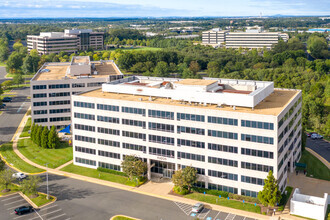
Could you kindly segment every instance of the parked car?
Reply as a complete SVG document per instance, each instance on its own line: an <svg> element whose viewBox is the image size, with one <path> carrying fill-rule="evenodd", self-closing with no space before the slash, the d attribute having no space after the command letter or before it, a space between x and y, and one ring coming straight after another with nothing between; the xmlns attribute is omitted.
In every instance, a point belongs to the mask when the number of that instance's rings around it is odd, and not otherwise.
<svg viewBox="0 0 330 220"><path fill-rule="evenodd" d="M12 98L10 97L4 97L2 101L5 102L11 102L12 100Z"/></svg>
<svg viewBox="0 0 330 220"><path fill-rule="evenodd" d="M24 173L18 172L19 173L15 173L11 176L14 178L19 179L23 179L27 177Z"/></svg>
<svg viewBox="0 0 330 220"><path fill-rule="evenodd" d="M311 137L311 135L315 132L308 132L306 133L307 137Z"/></svg>
<svg viewBox="0 0 330 220"><path fill-rule="evenodd" d="M0 109L4 108L4 107L7 105L3 103L3 104L0 105Z"/></svg>
<svg viewBox="0 0 330 220"><path fill-rule="evenodd" d="M14 211L16 215L19 215L32 212L33 211L33 207L31 206L22 206L17 208L14 210Z"/></svg>
<svg viewBox="0 0 330 220"><path fill-rule="evenodd" d="M196 203L192 208L192 212L196 212L197 213L201 212L204 208L204 204L202 203Z"/></svg>
<svg viewBox="0 0 330 220"><path fill-rule="evenodd" d="M323 137L323 136L316 133L315 133L311 135L311 139L322 139Z"/></svg>

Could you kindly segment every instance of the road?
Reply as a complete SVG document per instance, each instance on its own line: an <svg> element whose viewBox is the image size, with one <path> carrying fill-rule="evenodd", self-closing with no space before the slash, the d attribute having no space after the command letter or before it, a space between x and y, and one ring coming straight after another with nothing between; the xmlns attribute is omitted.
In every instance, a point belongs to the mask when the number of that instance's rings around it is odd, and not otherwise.
<svg viewBox="0 0 330 220"><path fill-rule="evenodd" d="M314 140L310 138L307 138L306 145L309 149L310 148L321 156L325 159L330 163L330 143L322 139L323 140L316 139L318 140Z"/></svg>
<svg viewBox="0 0 330 220"><path fill-rule="evenodd" d="M245 216L240 216L233 214L211 210L206 207L199 213L191 213L192 206L188 204L157 198L128 191L118 189L97 184L50 174L49 177L49 193L57 197L57 201L49 206L36 210L38 213L31 213L21 217L15 216L13 213L14 208L27 203L19 196L6 198L0 198L0 220L17 219L45 219L53 220L78 219L109 220L112 216L121 214L145 220L192 220L197 218L202 219L243 220ZM44 181L39 191L46 193L46 182ZM45 173L40 175L45 181ZM245 220L254 220L250 218L245 218Z"/></svg>
<svg viewBox="0 0 330 220"><path fill-rule="evenodd" d="M30 93L30 88L26 87L24 87L17 89L13 90L13 92L16 92L18 96L14 97L12 102L8 102L6 103L6 107L2 110L3 112L1 116L0 114L0 145L7 142L11 141L11 140L19 125L23 117L30 105L30 99L27 99L27 95L28 97Z"/></svg>
<svg viewBox="0 0 330 220"><path fill-rule="evenodd" d="M5 79L5 75L7 74L6 71L6 67L0 66L0 84L3 82L8 80L9 79Z"/></svg>

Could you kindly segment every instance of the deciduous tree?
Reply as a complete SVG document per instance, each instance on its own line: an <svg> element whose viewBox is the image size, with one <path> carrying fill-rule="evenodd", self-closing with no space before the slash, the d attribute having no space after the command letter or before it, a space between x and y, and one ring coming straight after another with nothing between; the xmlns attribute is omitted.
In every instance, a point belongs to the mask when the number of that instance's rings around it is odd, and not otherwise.
<svg viewBox="0 0 330 220"><path fill-rule="evenodd" d="M134 156L127 155L122 162L121 164L124 174L125 172L132 181L133 177L139 177L146 173L147 169L147 164L138 158Z"/></svg>
<svg viewBox="0 0 330 220"><path fill-rule="evenodd" d="M8 189L8 185L9 185L13 182L14 178L12 176L14 172L10 169L6 169L0 172L0 185L3 185L5 188L6 191Z"/></svg>

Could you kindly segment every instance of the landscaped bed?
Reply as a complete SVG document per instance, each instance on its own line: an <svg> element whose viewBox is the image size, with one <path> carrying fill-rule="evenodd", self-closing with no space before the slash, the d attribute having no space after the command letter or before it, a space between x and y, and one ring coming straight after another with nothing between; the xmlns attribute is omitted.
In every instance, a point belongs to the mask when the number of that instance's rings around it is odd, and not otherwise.
<svg viewBox="0 0 330 220"><path fill-rule="evenodd" d="M120 175L112 174L114 173L103 172L95 169L78 166L77 166L73 164L69 164L69 165L61 169L61 171L63 171L77 174L90 177L118 183L130 186L136 186L136 182L134 181L130 181L128 177ZM139 182L139 185L143 184L143 182Z"/></svg>
<svg viewBox="0 0 330 220"><path fill-rule="evenodd" d="M135 220L132 218L128 217L120 215L114 217L110 220Z"/></svg>
<svg viewBox="0 0 330 220"><path fill-rule="evenodd" d="M220 198L216 196L210 195L206 195L199 193L190 193L192 194L185 195L184 198L187 198L213 204L215 204L236 209L252 212L260 214L261 210L260 206L249 203L243 203L243 202L231 199L224 198L222 197Z"/></svg>
<svg viewBox="0 0 330 220"><path fill-rule="evenodd" d="M31 200L33 203L39 207L44 205L48 203L53 201L55 198L53 196L49 196L49 198L47 201L47 195L46 195L42 193L38 193L39 196L34 198L29 197L32 195L27 195Z"/></svg>
<svg viewBox="0 0 330 220"><path fill-rule="evenodd" d="M24 161L13 151L12 142L8 143L1 145L0 150L1 154L8 163L18 169L23 172L30 173L36 173L44 171L44 170L41 169L33 166L29 164Z"/></svg>
<svg viewBox="0 0 330 220"><path fill-rule="evenodd" d="M43 148L39 147L35 144L34 144L30 138L26 138L28 139L20 139L18 142L18 149L25 157L34 162L38 164L44 166L47 162L49 168L54 168L58 167L63 164L67 163L68 161L72 160L73 156L72 147L66 142L60 142L60 146L57 146L59 147L55 149Z"/></svg>

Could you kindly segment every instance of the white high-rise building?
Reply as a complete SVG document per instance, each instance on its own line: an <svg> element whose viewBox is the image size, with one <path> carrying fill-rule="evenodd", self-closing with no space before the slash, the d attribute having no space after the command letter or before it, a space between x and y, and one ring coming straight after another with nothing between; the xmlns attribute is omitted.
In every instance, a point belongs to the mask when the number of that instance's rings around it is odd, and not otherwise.
<svg viewBox="0 0 330 220"><path fill-rule="evenodd" d="M301 90L275 89L273 82L268 82L210 78L200 79L184 79L141 77L134 76L101 85L103 89L97 89L78 94L72 95L72 124L73 134L74 164L91 168L101 167L121 171L121 162L125 155L135 155L148 163L148 177L155 176L171 177L174 171L187 166L195 167L199 175L197 186L226 191L255 197L262 187L270 169L278 180L279 186L283 190L287 182L287 172L293 172L294 167L301 155Z"/></svg>
<svg viewBox="0 0 330 220"><path fill-rule="evenodd" d="M102 84L118 79L123 78L123 74L112 60L102 61L90 61L89 56L73 56L71 62L59 62L45 63L30 81L31 105L31 112L32 120L34 123L49 127L53 125L57 128L62 128L71 124L71 95L81 92L91 90L96 88L100 88Z"/></svg>

